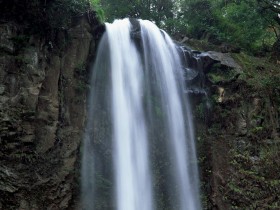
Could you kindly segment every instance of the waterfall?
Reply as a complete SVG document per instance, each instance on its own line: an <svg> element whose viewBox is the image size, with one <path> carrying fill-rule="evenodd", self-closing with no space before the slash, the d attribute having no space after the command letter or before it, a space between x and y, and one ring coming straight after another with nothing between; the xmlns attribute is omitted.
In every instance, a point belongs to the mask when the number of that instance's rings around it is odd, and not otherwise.
<svg viewBox="0 0 280 210"><path fill-rule="evenodd" d="M151 21L123 19L125 20L117 20L112 24L106 23L106 31L100 42L97 56L92 75L88 109L88 121L83 144L82 171L82 201L83 209L151 210L156 209L163 209L196 210L201 209L199 198L199 184L193 126L190 106L187 97L184 93L184 83L182 65L175 45L167 33L157 28Z"/></svg>

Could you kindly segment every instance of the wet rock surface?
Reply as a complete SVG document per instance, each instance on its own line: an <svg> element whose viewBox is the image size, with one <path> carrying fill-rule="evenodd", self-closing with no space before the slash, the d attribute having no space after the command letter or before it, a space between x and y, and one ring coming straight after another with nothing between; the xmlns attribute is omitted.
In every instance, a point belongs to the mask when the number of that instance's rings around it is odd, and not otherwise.
<svg viewBox="0 0 280 210"><path fill-rule="evenodd" d="M9 23L1 23L0 28L0 47L1 51L0 58L0 190L0 209L27 209L73 209L77 200L78 185L79 151L85 120L85 101L87 89L87 82L80 77L86 78L88 73L85 66L95 47L95 41L91 33L92 26L86 18L81 17L70 30L55 32L56 38L51 41L36 35L27 35L22 33L21 26Z"/></svg>

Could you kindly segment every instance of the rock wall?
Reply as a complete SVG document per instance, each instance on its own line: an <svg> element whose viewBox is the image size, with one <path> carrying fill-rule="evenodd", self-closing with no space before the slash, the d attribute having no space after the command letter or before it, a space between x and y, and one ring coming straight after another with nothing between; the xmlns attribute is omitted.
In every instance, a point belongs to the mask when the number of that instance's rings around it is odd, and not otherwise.
<svg viewBox="0 0 280 210"><path fill-rule="evenodd" d="M207 97L201 98L194 105L194 114L196 119L197 135L197 145L199 153L199 157L202 183L202 200L205 209L280 209L279 195L280 189L280 117L280 91L279 87L280 77L280 72L278 67L269 60L267 64L264 58L256 58L245 56L243 60L235 59L238 65L228 65L228 62L219 61L221 63L209 62L209 56L204 57L206 74L206 87L208 93ZM240 58L243 54L232 54L233 57ZM217 56L210 55L213 61L217 61ZM226 57L231 56L225 53Z"/></svg>
<svg viewBox="0 0 280 210"><path fill-rule="evenodd" d="M78 194L79 152L85 119L85 105L86 93L88 88L87 81L88 74L87 70L88 58L93 56L96 40L91 33L94 25L89 23L87 18L81 17L70 30L61 30L42 36L25 34L21 26L8 22L0 24L0 161L0 209L19 209L24 210L39 209L58 210L65 209L74 209Z"/></svg>

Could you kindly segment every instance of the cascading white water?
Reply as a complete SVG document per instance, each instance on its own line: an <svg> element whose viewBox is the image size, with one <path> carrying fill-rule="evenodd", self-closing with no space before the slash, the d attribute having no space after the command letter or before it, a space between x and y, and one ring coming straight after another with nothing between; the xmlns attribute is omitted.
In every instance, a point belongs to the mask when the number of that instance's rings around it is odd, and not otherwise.
<svg viewBox="0 0 280 210"><path fill-rule="evenodd" d="M130 23L128 19L115 21L114 24L107 24L108 39L110 44L110 51L112 70L112 101L114 160L115 165L116 183L117 209L122 210L152 210L151 178L148 161L147 134L142 101L143 91L143 71L141 68L141 62L135 45L130 38Z"/></svg>
<svg viewBox="0 0 280 210"><path fill-rule="evenodd" d="M182 94L183 86L183 73L181 69L181 64L174 44L170 38L166 33L159 30L154 24L149 21L141 21L143 42L144 46L144 53L148 53L146 57L146 61L156 73L157 82L161 88L162 103L164 104L163 110L167 113L167 123L169 135L169 142L171 146L173 154L175 154L175 157L173 161L176 169L174 172L177 185L179 189L180 203L180 210L186 210L199 209L198 194L198 184L193 185L193 182L196 182L198 176L197 171L196 164L191 164L191 161L196 160L195 153L193 129L192 127L187 129L189 133L187 140L185 131L186 127L192 125L189 109L186 109L188 116L187 126L185 123L185 116L183 108L186 102L183 98ZM193 178L191 175L195 174Z"/></svg>
<svg viewBox="0 0 280 210"><path fill-rule="evenodd" d="M137 39L132 34L138 26L132 25L129 19L123 20L117 20L112 24L106 24L106 32L99 46L98 54L93 71L92 88L89 106L89 118L84 143L82 170L82 196L84 209L103 209L94 202L94 197L98 197L99 190L95 181L98 173L102 173L111 180L114 191L114 202L106 201L113 204L110 208L120 210L150 210L157 209L157 196L159 190L153 190L158 178L152 171L157 171L156 164L159 160L151 148L157 147L162 156L167 156L171 166L166 168L174 181L174 185L167 185L170 197L178 197L168 203L170 209L191 210L200 210L198 173L191 113L184 91L184 85L180 59L177 53L176 47L169 36L149 21L139 20L138 24L141 29L141 33ZM94 147L102 149L108 147L110 151L114 166L112 172L106 168L106 159L102 165L101 160L107 158ZM98 133L103 129L107 130L103 136ZM158 105L154 104L151 100L157 101ZM170 152L162 154L166 149ZM162 152L159 148L166 148Z"/></svg>

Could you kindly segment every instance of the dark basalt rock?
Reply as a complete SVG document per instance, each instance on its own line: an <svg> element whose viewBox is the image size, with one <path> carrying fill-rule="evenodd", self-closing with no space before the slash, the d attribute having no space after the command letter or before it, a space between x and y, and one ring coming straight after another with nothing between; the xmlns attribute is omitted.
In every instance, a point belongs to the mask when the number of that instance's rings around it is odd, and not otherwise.
<svg viewBox="0 0 280 210"><path fill-rule="evenodd" d="M53 209L75 209L75 204L79 190L78 182L79 152L85 119L85 108L86 88L86 83L83 79L89 57L96 46L97 38L92 36L92 28L86 16L82 16L71 29L56 32L53 41L37 35L30 35L27 40L21 38L26 36L19 25L3 22L0 26L1 35L0 42L1 53L0 58L0 190L0 209ZM24 45L19 49L14 50L20 41L24 41ZM102 32L102 26L97 26L98 30ZM81 74L76 74L77 69Z"/></svg>
<svg viewBox="0 0 280 210"><path fill-rule="evenodd" d="M177 45L178 52L181 58L183 67L182 67L184 74L186 82L186 86L187 88L186 92L193 94L200 94L204 95L208 92L209 84L220 83L231 81L235 79L239 76L242 71L240 65L236 63L232 57L227 53L223 53L212 51L206 52L202 52L195 50L193 50L187 46L181 45L180 43L176 43ZM211 78L210 74L215 73L216 70L215 65L219 65L218 66L219 71L224 71L223 76L220 80L216 81ZM227 77L225 75L231 75Z"/></svg>
<svg viewBox="0 0 280 210"><path fill-rule="evenodd" d="M130 34L132 39L140 40L141 38L141 27L138 19L133 18L129 18L129 20L132 25L131 34Z"/></svg>

